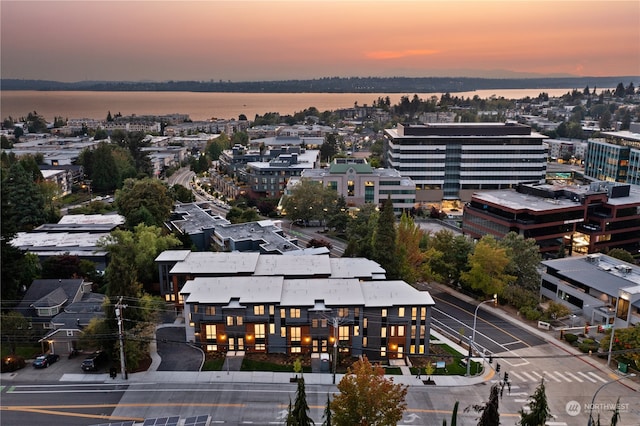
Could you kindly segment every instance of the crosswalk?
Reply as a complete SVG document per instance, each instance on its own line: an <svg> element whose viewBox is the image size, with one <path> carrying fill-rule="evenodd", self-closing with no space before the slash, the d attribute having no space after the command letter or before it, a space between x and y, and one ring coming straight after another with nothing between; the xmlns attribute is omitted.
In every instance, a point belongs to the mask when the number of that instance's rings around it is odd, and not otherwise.
<svg viewBox="0 0 640 426"><path fill-rule="evenodd" d="M610 381L605 377L603 377L594 372L590 371L585 372L579 371L575 372L565 371L516 371L511 370L508 374L512 377L511 381L516 382L539 382L544 378L546 382L553 381L559 383L565 382L572 383L584 383L588 382L595 383L607 383Z"/></svg>

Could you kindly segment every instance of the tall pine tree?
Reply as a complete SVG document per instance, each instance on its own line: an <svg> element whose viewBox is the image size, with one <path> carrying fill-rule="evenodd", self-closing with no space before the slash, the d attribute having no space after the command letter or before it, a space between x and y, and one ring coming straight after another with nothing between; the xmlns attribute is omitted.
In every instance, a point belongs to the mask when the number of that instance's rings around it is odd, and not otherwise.
<svg viewBox="0 0 640 426"><path fill-rule="evenodd" d="M519 410L520 418L518 425L523 426L541 426L546 424L547 420L552 418L547 400L543 378L532 396L530 396L528 405L530 409L529 412L525 412L524 409Z"/></svg>
<svg viewBox="0 0 640 426"><path fill-rule="evenodd" d="M293 406L291 410L291 417L293 421L292 425L297 426L309 426L315 424L313 420L309 417L309 408L308 404L306 400L306 395L304 378L298 378L298 385L296 394L296 398Z"/></svg>
<svg viewBox="0 0 640 426"><path fill-rule="evenodd" d="M391 199L389 196L384 203L378 221L373 241L373 259L377 262L385 269L387 278L392 280L399 279L400 275L400 263L396 257L396 231L395 216Z"/></svg>

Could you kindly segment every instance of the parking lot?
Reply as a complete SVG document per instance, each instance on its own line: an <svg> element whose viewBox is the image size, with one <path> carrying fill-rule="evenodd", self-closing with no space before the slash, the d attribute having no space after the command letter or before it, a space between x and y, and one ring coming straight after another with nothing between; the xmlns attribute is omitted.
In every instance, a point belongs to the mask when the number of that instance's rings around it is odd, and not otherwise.
<svg viewBox="0 0 640 426"><path fill-rule="evenodd" d="M66 356L61 356L58 361L45 368L34 368L32 365L32 359L26 361L26 366L22 369L11 372L2 373L0 377L0 381L4 382L13 380L28 381L58 381L63 375L68 373L89 375L94 374L102 374L106 372L106 369L96 372L88 372L84 373L81 368L81 363L89 353L81 353L70 359Z"/></svg>

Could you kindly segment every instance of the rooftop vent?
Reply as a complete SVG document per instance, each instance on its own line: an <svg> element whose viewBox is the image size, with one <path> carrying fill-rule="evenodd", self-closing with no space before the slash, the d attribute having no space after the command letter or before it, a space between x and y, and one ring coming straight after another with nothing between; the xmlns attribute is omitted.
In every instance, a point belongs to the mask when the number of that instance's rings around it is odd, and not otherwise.
<svg viewBox="0 0 640 426"><path fill-rule="evenodd" d="M600 256L597 254L588 254L587 257L587 262L591 263L595 263L594 264L599 262Z"/></svg>
<svg viewBox="0 0 640 426"><path fill-rule="evenodd" d="M630 265L620 264L618 265L616 265L615 268L619 271L624 274L627 274L632 272L632 268Z"/></svg>

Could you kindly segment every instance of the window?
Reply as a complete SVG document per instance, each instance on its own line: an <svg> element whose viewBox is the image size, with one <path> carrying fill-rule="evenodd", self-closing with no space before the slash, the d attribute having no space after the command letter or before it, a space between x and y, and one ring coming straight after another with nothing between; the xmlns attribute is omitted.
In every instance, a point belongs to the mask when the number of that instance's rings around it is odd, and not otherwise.
<svg viewBox="0 0 640 426"><path fill-rule="evenodd" d="M327 319L321 319L321 326L322 328L326 328L327 326Z"/></svg>
<svg viewBox="0 0 640 426"><path fill-rule="evenodd" d="M348 180L347 185L347 195L351 197L355 195L355 184L353 180Z"/></svg>
<svg viewBox="0 0 640 426"><path fill-rule="evenodd" d="M417 309L416 307L412 307L411 310L411 319L415 321L417 318Z"/></svg>
<svg viewBox="0 0 640 426"><path fill-rule="evenodd" d="M198 313L199 305L197 304L193 304L192 307L192 312L194 313Z"/></svg>
<svg viewBox="0 0 640 426"><path fill-rule="evenodd" d="M348 326L340 326L339 329L339 340L342 341L348 341L350 336L350 327Z"/></svg>
<svg viewBox="0 0 640 426"><path fill-rule="evenodd" d="M215 307L213 306L206 306L205 309L205 315L210 316L214 316L216 312Z"/></svg>
<svg viewBox="0 0 640 426"><path fill-rule="evenodd" d="M241 316L237 316L236 319L236 325L243 325L243 317Z"/></svg>
<svg viewBox="0 0 640 426"><path fill-rule="evenodd" d="M275 306L273 305L269 305L269 315L275 315Z"/></svg>
<svg viewBox="0 0 640 426"><path fill-rule="evenodd" d="M357 307L355 308L354 309L354 317L358 318L360 316L359 313L359 308Z"/></svg>
<svg viewBox="0 0 640 426"><path fill-rule="evenodd" d="M271 334L275 334L275 324L271 323L269 325L269 333Z"/></svg>
<svg viewBox="0 0 640 426"><path fill-rule="evenodd" d="M368 318L364 318L363 323L363 328L365 328L366 329L368 325Z"/></svg>
<svg viewBox="0 0 640 426"><path fill-rule="evenodd" d="M265 313L264 305L258 305L254 306L254 315L264 315Z"/></svg>
<svg viewBox="0 0 640 426"><path fill-rule="evenodd" d="M411 337L413 340L416 336L416 327L417 326L413 325L411 327Z"/></svg>
<svg viewBox="0 0 640 426"><path fill-rule="evenodd" d="M348 317L349 315L349 308L339 308L338 311L338 316L341 317Z"/></svg>
<svg viewBox="0 0 640 426"><path fill-rule="evenodd" d="M381 336L382 338L386 338L387 336L387 331L386 327L382 327L381 330Z"/></svg>
<svg viewBox="0 0 640 426"><path fill-rule="evenodd" d="M421 313L420 316L421 320L425 320L426 318L426 307L422 307L421 309Z"/></svg>
<svg viewBox="0 0 640 426"><path fill-rule="evenodd" d="M290 330L291 341L294 342L300 342L301 340L301 327L291 327Z"/></svg>
<svg viewBox="0 0 640 426"><path fill-rule="evenodd" d="M217 345L207 345L206 348L207 352L214 352L218 350Z"/></svg>
<svg viewBox="0 0 640 426"><path fill-rule="evenodd" d="M405 316L405 308L403 307L399 307L398 310L398 316L401 318Z"/></svg>
<svg viewBox="0 0 640 426"><path fill-rule="evenodd" d="M312 319L311 323L311 327L314 328L318 328L319 323L318 319Z"/></svg>
<svg viewBox="0 0 640 426"><path fill-rule="evenodd" d="M233 317L231 316L227 316L226 319L226 325L228 326L232 326L233 324Z"/></svg>
<svg viewBox="0 0 640 426"><path fill-rule="evenodd" d="M293 353L301 353L301 347L297 346L299 347L291 347L291 348L290 352Z"/></svg>
<svg viewBox="0 0 640 426"><path fill-rule="evenodd" d="M286 327L281 327L280 329L280 333L281 337L286 338Z"/></svg>
<svg viewBox="0 0 640 426"><path fill-rule="evenodd" d="M405 326L401 325L397 327L397 333L398 337L404 337L405 335Z"/></svg>
<svg viewBox="0 0 640 426"><path fill-rule="evenodd" d="M265 324L255 324L254 326L254 330L255 338L258 339L262 339L266 337L265 334Z"/></svg>
<svg viewBox="0 0 640 426"><path fill-rule="evenodd" d="M206 324L205 327L205 335L206 339L211 340L215 340L217 336L217 328L215 324Z"/></svg>
<svg viewBox="0 0 640 426"><path fill-rule="evenodd" d="M387 309L385 308L384 307L381 311L381 316L382 318L386 318L387 316Z"/></svg>
<svg viewBox="0 0 640 426"><path fill-rule="evenodd" d="M255 344L255 350L258 351L265 351L266 349L266 345L263 343L259 343L261 344Z"/></svg>
<svg viewBox="0 0 640 426"><path fill-rule="evenodd" d="M386 355L386 346L382 346L380 350L380 355L383 357L387 356Z"/></svg>
<svg viewBox="0 0 640 426"><path fill-rule="evenodd" d="M301 316L301 310L298 308L290 308L290 318L300 318Z"/></svg>
<svg viewBox="0 0 640 426"><path fill-rule="evenodd" d="M282 308L281 310L280 308L280 317L284 319L285 317L286 319L286 309Z"/></svg>
<svg viewBox="0 0 640 426"><path fill-rule="evenodd" d="M366 348L368 344L368 339L365 335L365 337L363 337L362 341L363 347L365 347Z"/></svg>
<svg viewBox="0 0 640 426"><path fill-rule="evenodd" d="M359 336L360 332L360 327L358 325L354 325L353 334L355 336Z"/></svg>

